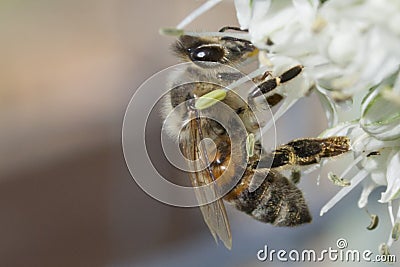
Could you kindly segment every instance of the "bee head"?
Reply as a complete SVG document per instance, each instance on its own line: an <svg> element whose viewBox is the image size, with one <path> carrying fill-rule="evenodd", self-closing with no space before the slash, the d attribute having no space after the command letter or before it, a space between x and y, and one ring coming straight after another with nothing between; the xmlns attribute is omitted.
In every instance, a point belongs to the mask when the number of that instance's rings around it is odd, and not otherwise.
<svg viewBox="0 0 400 267"><path fill-rule="evenodd" d="M216 66L216 63L232 65L236 65L250 56L257 50L249 41L227 37L211 37L205 38L186 35L182 35L173 47L174 52L185 61L191 61L200 66L207 68Z"/></svg>

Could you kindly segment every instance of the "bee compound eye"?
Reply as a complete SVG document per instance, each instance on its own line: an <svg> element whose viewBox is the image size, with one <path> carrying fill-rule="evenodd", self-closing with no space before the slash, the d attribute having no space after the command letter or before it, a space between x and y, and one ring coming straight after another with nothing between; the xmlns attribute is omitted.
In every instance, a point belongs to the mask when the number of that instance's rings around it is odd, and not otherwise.
<svg viewBox="0 0 400 267"><path fill-rule="evenodd" d="M216 62L220 62L224 56L224 49L218 46L201 46L190 50L190 57L192 61L199 61Z"/></svg>

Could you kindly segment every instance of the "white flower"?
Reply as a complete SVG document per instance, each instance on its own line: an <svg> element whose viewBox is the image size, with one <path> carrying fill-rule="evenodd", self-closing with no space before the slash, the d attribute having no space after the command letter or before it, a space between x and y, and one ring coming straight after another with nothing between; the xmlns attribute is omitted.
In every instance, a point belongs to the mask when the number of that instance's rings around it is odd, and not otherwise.
<svg viewBox="0 0 400 267"><path fill-rule="evenodd" d="M400 192L400 138L395 140L387 141L378 140L363 130L358 121L341 124L324 132L321 136L346 135L350 138L352 150L354 155L354 160L340 177L345 179L348 172L354 168L358 168L358 174L351 179L351 185L340 190L321 210L321 216L330 209L356 186L364 180L363 190L358 203L359 208L363 208L367 206L369 194L378 186L386 186L386 190L381 196L379 202L383 203L387 203L391 222L393 227L400 222L400 209L394 216L392 208L392 201L400 202ZM391 236L386 244L390 247L393 241Z"/></svg>
<svg viewBox="0 0 400 267"><path fill-rule="evenodd" d="M385 253L400 234L400 210L393 213L392 202L400 202L400 27L400 0L320 0L235 0L238 21L242 29L249 29L249 34L239 34L235 37L249 40L260 49L259 58L260 68L249 75L252 79L269 69L274 76L296 63L304 66L300 81L287 90L284 85L279 90L285 97L284 102L274 115L276 120L300 98L306 95L310 89L315 89L325 110L329 127L321 136L345 135L350 138L354 160L339 178L347 178L352 181L350 186L345 187L322 208L321 215L326 212L362 181L363 189L358 204L361 209L367 205L370 193L379 185L387 188L378 202L387 203L393 230L387 243L381 246ZM348 122L339 116L337 110L342 107L341 103L352 103L356 97L361 97L364 101L358 105L353 105L354 116L356 120ZM190 21L213 5L220 1L210 0L197 11L192 13L186 21ZM353 177L345 177L355 167L359 172ZM267 130L272 125L267 124L263 131ZM210 35L215 33L203 33Z"/></svg>
<svg viewBox="0 0 400 267"><path fill-rule="evenodd" d="M398 77L395 76L386 78L380 85L370 89L369 93L364 97L361 107L360 120L344 123L325 131L321 136L344 135L349 137L351 141L351 145L354 156L354 161L344 173L339 177L344 178L350 170L357 167L359 170L358 174L351 180L351 186L344 188L321 209L321 216L329 210L359 183L364 180L363 190L358 203L359 208L363 208L367 206L369 194L378 186L386 186L386 190L381 196L379 202L383 203L387 203L389 212L390 220L394 230L400 222L400 208L396 215L393 214L392 203L394 201L399 202L400 194L400 123L400 95L396 93L399 89L398 86L400 82ZM394 240L392 232L385 246L390 247Z"/></svg>
<svg viewBox="0 0 400 267"><path fill-rule="evenodd" d="M378 87L371 90L365 98L361 106L361 118L360 123L364 130L376 138L382 140L392 140L400 138L400 105L399 101L400 95L400 76L398 75L397 80L393 80L397 77L390 77L381 83Z"/></svg>
<svg viewBox="0 0 400 267"><path fill-rule="evenodd" d="M400 39L398 22L400 11L400 4L397 0L388 1L330 0L321 5L318 0L270 1L248 1L238 0L235 1L239 22L242 28L248 28L251 40L257 47L266 48L272 53L293 57L303 64L314 79L319 88L334 92L333 97L339 100L350 97L355 93L378 84L384 79L398 70L400 59ZM273 45L267 46L267 40L273 41Z"/></svg>
<svg viewBox="0 0 400 267"><path fill-rule="evenodd" d="M379 201L388 205L393 226L400 220L394 218L391 201L398 201L400 194L400 178L398 172L400 168L400 80L399 76L400 52L400 24L395 24L399 21L400 1L356 0L329 0L322 4L318 1L296 0L290 1L235 1L238 18L242 28L249 28L250 39L256 46L267 49L270 58L289 57L305 66L306 77L312 80L307 83L315 86L331 126L335 126L340 119L336 112L338 105L333 100L339 102L350 99L357 93L365 98L360 108L354 105L353 109L360 109L359 120L338 125L325 132L322 136L347 135L351 140L355 160L339 178L344 178L350 170L358 167L359 171L351 181L351 185L342 189L335 197L322 208L321 215L328 210L359 183L364 181L364 186L359 203L360 208L367 206L369 194L378 186L387 186ZM297 96L288 97L292 102L303 95L297 92ZM390 246L394 239L390 238L387 245ZM395 216L400 217L400 210ZM290 104L285 104L288 109Z"/></svg>

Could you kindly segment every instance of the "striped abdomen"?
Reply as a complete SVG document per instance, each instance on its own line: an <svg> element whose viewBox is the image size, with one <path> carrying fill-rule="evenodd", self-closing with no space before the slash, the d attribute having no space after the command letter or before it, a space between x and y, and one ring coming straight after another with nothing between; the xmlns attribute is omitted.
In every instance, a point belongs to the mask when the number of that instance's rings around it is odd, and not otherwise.
<svg viewBox="0 0 400 267"><path fill-rule="evenodd" d="M285 177L275 171L266 169L254 170L248 168L239 183L224 199L236 206L236 208L250 215L257 220L279 226L294 226L309 222L313 219L310 214L301 191L291 182ZM254 172L266 175L266 177L259 187L253 192L249 192L249 184Z"/></svg>

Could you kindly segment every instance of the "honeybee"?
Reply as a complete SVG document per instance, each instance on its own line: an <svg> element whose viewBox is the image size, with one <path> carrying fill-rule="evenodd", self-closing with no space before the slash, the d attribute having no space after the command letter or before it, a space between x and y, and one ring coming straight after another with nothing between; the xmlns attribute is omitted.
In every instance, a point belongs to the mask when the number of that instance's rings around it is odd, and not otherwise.
<svg viewBox="0 0 400 267"><path fill-rule="evenodd" d="M171 84L171 89L164 98L163 118L172 117L165 126L172 138L177 138L182 153L192 162L195 171L188 173L194 187L202 186L238 175L240 179L226 195L208 204L206 195L200 192L195 195L202 204L200 208L205 221L216 241L220 239L228 249L232 248L232 240L230 228L223 200L234 205L238 209L260 221L278 226L295 226L310 222L312 218L302 193L295 185L300 173L293 171L293 180L284 176L280 171L290 168L294 170L300 166L318 163L321 158L328 158L340 155L350 150L349 140L345 135L326 138L309 138L297 139L277 147L274 151L266 152L262 145L258 134L262 125L255 119L254 110L251 106L256 98L263 97L271 108L276 105L285 97L273 91L283 83L288 83L299 75L304 68L300 65L293 66L277 77L273 77L267 72L256 80L260 83L248 93L247 102L232 90L228 90L220 97L218 92L242 76L236 71L226 71L222 66L240 67L258 54L259 50L250 41L229 36L217 36L205 37L181 35L173 46L173 50L178 57L191 64L173 78ZM218 96L213 97L230 108L232 112L224 112L219 105L212 104L199 107L198 103L206 96L214 93ZM204 112L217 115L232 129L238 129L242 122L245 132L234 131L228 132L225 126L217 121L206 116L202 116ZM204 139L211 139L216 146L211 149L201 142ZM220 32L228 30L241 30L234 27L224 27ZM192 83L184 83L184 77L191 77ZM225 182L221 182L213 189L219 191L218 186L223 186ZM254 187L254 180L258 180L258 184ZM231 118L237 116L240 122ZM235 144L230 140L237 140Z"/></svg>

